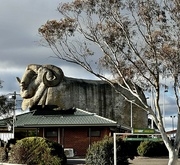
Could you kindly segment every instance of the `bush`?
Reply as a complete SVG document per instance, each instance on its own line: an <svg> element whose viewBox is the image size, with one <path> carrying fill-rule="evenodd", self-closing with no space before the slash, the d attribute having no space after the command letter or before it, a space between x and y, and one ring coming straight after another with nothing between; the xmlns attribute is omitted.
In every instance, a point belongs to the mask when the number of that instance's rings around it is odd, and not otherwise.
<svg viewBox="0 0 180 165"><path fill-rule="evenodd" d="M63 150L61 145L57 143L49 141L46 139L39 137L28 137L17 141L17 143L11 148L10 153L9 159L9 163L16 163L32 165L36 164L37 165L62 165L66 164L66 158Z"/></svg>
<svg viewBox="0 0 180 165"><path fill-rule="evenodd" d="M137 151L138 146L140 145L140 141L126 141L128 148L129 146L128 151L128 155L132 157L137 156L139 155Z"/></svg>
<svg viewBox="0 0 180 165"><path fill-rule="evenodd" d="M139 155L142 156L154 157L155 156L166 156L168 155L168 151L165 146L163 142L148 141L144 141L143 143L142 141L137 149Z"/></svg>
<svg viewBox="0 0 180 165"><path fill-rule="evenodd" d="M113 165L114 163L114 151L113 142L113 138L106 137L101 141L99 141L95 143L94 142L90 149L88 149L86 157L86 164L89 165ZM117 140L117 164L128 164L128 148L127 143L119 138Z"/></svg>
<svg viewBox="0 0 180 165"><path fill-rule="evenodd" d="M7 153L5 148L4 147L0 147L0 162L6 162L7 160Z"/></svg>

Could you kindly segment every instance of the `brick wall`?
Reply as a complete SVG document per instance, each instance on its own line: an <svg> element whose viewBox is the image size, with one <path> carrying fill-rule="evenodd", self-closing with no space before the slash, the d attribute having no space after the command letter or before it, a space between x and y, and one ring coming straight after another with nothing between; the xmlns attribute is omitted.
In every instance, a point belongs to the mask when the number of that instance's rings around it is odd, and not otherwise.
<svg viewBox="0 0 180 165"><path fill-rule="evenodd" d="M64 148L73 148L76 156L85 156L88 148L89 148L90 145L97 141L99 141L103 139L105 135L109 136L111 132L108 127L91 127L90 130L93 131L93 130L100 131L100 136L92 137L94 136L89 136L89 127L67 127L58 129L57 130L61 131L57 134L57 138L56 137L52 138L49 139L57 142L56 138L57 139L60 141L60 144L62 144ZM41 127L39 130L39 136L43 137L43 129ZM45 128L44 131L49 130L49 128ZM45 136L47 134L45 133L44 133ZM52 130L54 130L53 127ZM59 138L58 136L59 134ZM47 136L46 138L48 138Z"/></svg>
<svg viewBox="0 0 180 165"><path fill-rule="evenodd" d="M84 127L85 128L65 128L64 131L64 141L62 143L64 146L64 148L73 148L75 152L76 155L84 155L84 154L86 151L89 145L88 128Z"/></svg>
<svg viewBox="0 0 180 165"><path fill-rule="evenodd" d="M73 148L77 156L83 156L87 153L86 152L90 145L97 141L101 140L103 139L105 135L109 135L110 131L107 127L97 127L94 129L99 130L101 131L100 136L96 137L90 137L89 134L89 128L87 127L78 127L76 128L65 128L64 131L64 148Z"/></svg>

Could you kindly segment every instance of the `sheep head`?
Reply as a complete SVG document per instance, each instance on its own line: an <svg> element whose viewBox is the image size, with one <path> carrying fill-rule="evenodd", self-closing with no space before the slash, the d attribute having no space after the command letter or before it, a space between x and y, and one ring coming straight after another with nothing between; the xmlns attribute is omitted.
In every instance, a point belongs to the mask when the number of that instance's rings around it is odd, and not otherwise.
<svg viewBox="0 0 180 165"><path fill-rule="evenodd" d="M46 97L45 94L48 92L46 92L49 87L55 87L59 85L62 80L64 76L63 71L59 68L53 65L42 65L30 64L32 65L28 65L24 74L21 79L17 77L17 80L20 86L20 94L23 99L24 99L22 105L22 109L26 109L27 107L31 108L32 106L42 104L42 105L45 104L46 100L45 101ZM41 100L41 104L40 102Z"/></svg>

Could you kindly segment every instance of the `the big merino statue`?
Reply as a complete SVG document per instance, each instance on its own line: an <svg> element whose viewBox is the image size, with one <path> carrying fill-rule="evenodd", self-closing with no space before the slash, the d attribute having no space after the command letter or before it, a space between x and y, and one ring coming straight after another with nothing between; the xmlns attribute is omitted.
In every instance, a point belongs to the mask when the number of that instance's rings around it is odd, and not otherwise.
<svg viewBox="0 0 180 165"><path fill-rule="evenodd" d="M22 79L21 79L17 77L20 87L20 94L23 99L22 108L24 110L28 108L32 108L33 106L40 105L44 106L45 105L57 105L58 107L63 108L63 106L60 100L60 96L59 96L61 92L57 92L61 90L58 88L64 76L63 71L59 68L53 65L41 65L31 64L29 65L28 65Z"/></svg>

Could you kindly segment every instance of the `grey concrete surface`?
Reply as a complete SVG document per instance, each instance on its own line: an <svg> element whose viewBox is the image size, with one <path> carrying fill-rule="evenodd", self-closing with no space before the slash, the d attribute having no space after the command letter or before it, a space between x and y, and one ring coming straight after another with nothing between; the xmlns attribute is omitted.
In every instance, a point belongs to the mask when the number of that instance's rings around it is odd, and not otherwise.
<svg viewBox="0 0 180 165"><path fill-rule="evenodd" d="M160 158L155 158L141 157L136 157L135 159L131 160L129 160L130 165L167 165L168 163L168 157ZM180 158L178 161L178 165L180 165Z"/></svg>
<svg viewBox="0 0 180 165"><path fill-rule="evenodd" d="M75 159L71 158L73 159L68 158L67 161L67 165L84 165L85 163L85 159Z"/></svg>
<svg viewBox="0 0 180 165"><path fill-rule="evenodd" d="M161 158L157 157L158 158L141 157L136 157L135 159L131 160L129 160L129 165L167 165L168 163L168 157ZM85 159L81 159L73 158L71 159L67 159L67 165L84 165L85 163ZM178 161L178 165L180 165L180 158Z"/></svg>

